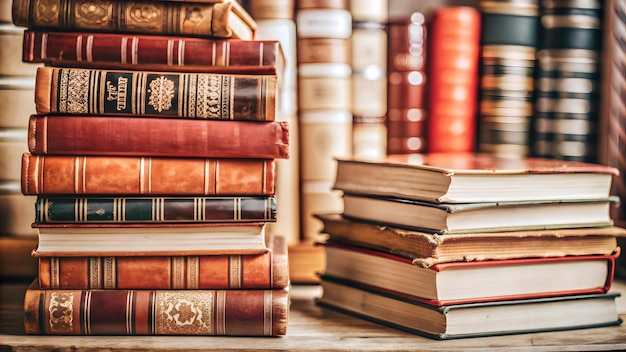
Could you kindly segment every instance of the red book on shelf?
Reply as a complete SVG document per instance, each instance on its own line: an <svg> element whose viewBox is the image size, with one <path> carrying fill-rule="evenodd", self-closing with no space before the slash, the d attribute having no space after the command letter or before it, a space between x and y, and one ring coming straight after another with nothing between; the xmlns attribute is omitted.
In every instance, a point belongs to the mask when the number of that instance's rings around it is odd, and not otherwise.
<svg viewBox="0 0 626 352"><path fill-rule="evenodd" d="M166 158L95 156L47 156L24 153L22 159L22 171L21 180L22 191L24 195L54 194L129 195L195 195L262 195L275 194L275 161L270 159L213 159L191 158Z"/></svg>
<svg viewBox="0 0 626 352"><path fill-rule="evenodd" d="M244 158L285 159L289 157L289 132L288 123L284 121L271 121L263 122L149 118L125 117L33 115L30 119L28 129L28 143L30 152L39 155L97 155L120 156L185 157L214 158Z"/></svg>
<svg viewBox="0 0 626 352"><path fill-rule="evenodd" d="M285 58L279 41L271 40L232 40L226 39L113 33L49 31L33 29L29 29L24 32L23 49L23 61L31 63L44 63L52 66L65 67L73 67L167 71L176 71L275 74L281 77L285 64Z"/></svg>
<svg viewBox="0 0 626 352"><path fill-rule="evenodd" d="M287 287L289 283L287 252L287 244L284 237L273 236L269 243L267 252L255 254L221 254L185 256L172 252L171 255L151 256L128 256L124 251L112 256L100 257L85 255L59 257L33 252L39 261L39 284L42 289L266 289Z"/></svg>

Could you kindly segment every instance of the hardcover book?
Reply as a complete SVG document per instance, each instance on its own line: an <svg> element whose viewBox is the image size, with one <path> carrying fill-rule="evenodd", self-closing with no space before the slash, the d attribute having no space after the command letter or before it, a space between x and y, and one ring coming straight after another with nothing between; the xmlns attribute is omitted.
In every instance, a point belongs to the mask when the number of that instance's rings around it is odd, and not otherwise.
<svg viewBox="0 0 626 352"><path fill-rule="evenodd" d="M396 197L426 201L434 203L461 203L548 200L600 199L609 197L612 177L617 175L617 168L598 164L538 158L505 158L483 153L429 153L408 155L390 155L383 161L360 160L347 158L337 160L337 172L334 188L346 192Z"/></svg>
<svg viewBox="0 0 626 352"><path fill-rule="evenodd" d="M437 234L404 229L390 226L356 221L345 218L338 214L317 214L316 218L322 221L323 227L321 231L332 241L362 246L387 252L397 255L411 258L415 264L426 267L439 263L462 261L477 261L510 259L535 257L539 258L590 255L610 255L617 250L617 238L626 236L626 229L619 227L602 227L571 229L560 228L547 230L472 233L468 234Z"/></svg>
<svg viewBox="0 0 626 352"><path fill-rule="evenodd" d="M373 290L333 280L323 279L321 283L323 294L316 303L353 315L382 324L435 339L443 339L516 334L524 333L581 329L622 324L622 320L618 316L616 301L617 294L590 294L501 301L495 301L435 306Z"/></svg>
<svg viewBox="0 0 626 352"><path fill-rule="evenodd" d="M269 243L267 252L252 254L220 254L189 256L170 255L154 256L128 256L123 252L107 257L73 256L60 257L43 255L37 252L32 253L39 261L38 279L40 288L45 289L265 289L284 288L289 285L289 269L287 253L287 243L283 237L273 236Z"/></svg>
<svg viewBox="0 0 626 352"><path fill-rule="evenodd" d="M273 40L236 40L171 36L91 32L70 32L29 29L24 31L23 40L22 61L30 63L44 63L51 66L119 69L158 71L258 74L277 75L279 82L285 67L285 57L279 41Z"/></svg>
<svg viewBox="0 0 626 352"><path fill-rule="evenodd" d="M610 216L610 207L618 203L617 197L592 200L572 200L504 202L456 203L433 203L389 197L374 197L366 195L343 194L343 216L380 224L385 224L400 227L420 229L427 232L450 233L460 233L506 231L607 226L613 226L613 221Z"/></svg>
<svg viewBox="0 0 626 352"><path fill-rule="evenodd" d="M260 289L210 290L43 290L34 283L27 289L25 296L25 330L27 334L62 335L192 335L245 336L281 336L286 334L289 305L289 292L287 288L267 290Z"/></svg>
<svg viewBox="0 0 626 352"><path fill-rule="evenodd" d="M577 294L606 293L610 288L614 279L615 260L619 253L601 256L576 256L441 263L426 268L415 264L411 259L364 247L342 244L330 241L324 244L326 255L326 268L322 275L359 284L437 306L463 303L532 298Z"/></svg>
<svg viewBox="0 0 626 352"><path fill-rule="evenodd" d="M289 155L289 124L283 121L269 121L263 122L178 119L124 117L32 115L29 121L28 132L28 148L31 153L39 155L85 155L210 158L253 159L287 159Z"/></svg>
<svg viewBox="0 0 626 352"><path fill-rule="evenodd" d="M35 204L35 223L187 223L198 222L203 223L276 222L276 200L275 196L221 197L217 196L209 197L178 197L174 196L166 197L74 197L68 196L60 197L39 195Z"/></svg>
<svg viewBox="0 0 626 352"><path fill-rule="evenodd" d="M249 40L254 39L257 26L256 22L237 1L209 2L151 1L108 0L95 2L90 0L68 0L59 5L58 1L40 0L15 0L12 6L12 19L14 24L22 27L68 30L101 31L207 37L234 38Z"/></svg>
<svg viewBox="0 0 626 352"><path fill-rule="evenodd" d="M122 115L131 117L144 116L198 119L229 120L274 121L276 113L277 75L266 75L144 71L134 70L111 70L92 68L41 67L37 70L35 90L35 106L38 114L95 115Z"/></svg>
<svg viewBox="0 0 626 352"><path fill-rule="evenodd" d="M114 224L33 224L38 232L38 245L36 251L39 255L60 257L67 256L113 256L123 253L127 256L172 255L231 254L263 253L267 251L265 231L265 222L255 223L219 224L128 224L124 225Z"/></svg>
<svg viewBox="0 0 626 352"><path fill-rule="evenodd" d="M126 157L100 156L75 156L67 155L55 156L33 155L25 152L22 157L22 165L21 188L24 195L73 195L78 194L128 196L151 195L168 196L230 195L243 196L273 195L275 190L275 159L213 159L191 158L155 158L131 156Z"/></svg>

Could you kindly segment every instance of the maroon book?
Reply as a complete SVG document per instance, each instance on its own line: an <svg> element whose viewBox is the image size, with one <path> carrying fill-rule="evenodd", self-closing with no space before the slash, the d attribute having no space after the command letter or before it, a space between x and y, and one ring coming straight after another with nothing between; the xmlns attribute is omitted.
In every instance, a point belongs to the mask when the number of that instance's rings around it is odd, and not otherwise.
<svg viewBox="0 0 626 352"><path fill-rule="evenodd" d="M264 122L179 119L123 117L32 115L29 122L28 135L29 151L34 154L63 155L153 156L176 157L227 158L247 158L276 159L289 157L289 131L287 122L281 121Z"/></svg>
<svg viewBox="0 0 626 352"><path fill-rule="evenodd" d="M52 66L73 67L169 71L276 74L281 75L285 65L285 58L279 41L271 40L238 40L211 38L113 33L50 31L29 29L24 32L23 49L23 61L31 63L44 63Z"/></svg>

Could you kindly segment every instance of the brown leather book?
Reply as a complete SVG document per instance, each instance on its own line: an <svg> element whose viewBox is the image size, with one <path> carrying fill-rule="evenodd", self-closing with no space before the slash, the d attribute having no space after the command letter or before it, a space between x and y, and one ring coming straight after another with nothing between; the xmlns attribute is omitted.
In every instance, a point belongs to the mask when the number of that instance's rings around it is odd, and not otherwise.
<svg viewBox="0 0 626 352"><path fill-rule="evenodd" d="M285 68L285 59L279 40L257 40L251 41L174 36L138 35L115 33L46 31L34 29L24 31L22 61L32 63L43 63L60 67L82 67L168 71L276 74L280 76Z"/></svg>
<svg viewBox="0 0 626 352"><path fill-rule="evenodd" d="M215 335L246 336L280 336L286 334L289 308L289 292L287 288L267 290L252 289L220 290L43 290L34 282L27 290L24 298L25 330L26 334L61 335Z"/></svg>
<svg viewBox="0 0 626 352"><path fill-rule="evenodd" d="M277 79L276 75L260 75L137 71L133 70L115 70L42 67L37 70L35 89L35 105L38 114L122 115L135 117L142 116L175 117L194 119L267 121L276 119Z"/></svg>
<svg viewBox="0 0 626 352"><path fill-rule="evenodd" d="M34 251L34 256L39 258L39 284L42 289L267 289L288 287L289 277L287 255L287 244L284 237L274 235L269 244L269 251L263 253L242 255L238 254L224 254L189 256L172 255L154 256L127 256L122 253L118 255L105 257L81 256L74 257L42 256Z"/></svg>
<svg viewBox="0 0 626 352"><path fill-rule="evenodd" d="M44 194L49 195L55 194L130 195L177 195L263 195L274 194L275 160L176 158L122 157L104 156L40 156L24 153L22 159L22 168L21 185L23 194L28 195Z"/></svg>
<svg viewBox="0 0 626 352"><path fill-rule="evenodd" d="M186 3L175 1L128 1L124 0L96 1L74 0L63 1L62 5L46 0L17 0L12 3L13 23L18 26L37 28L73 30L85 30L119 32L195 36L206 36L249 40L254 39L257 27L256 22L238 2L232 1L215 3L205 2Z"/></svg>
<svg viewBox="0 0 626 352"><path fill-rule="evenodd" d="M34 115L30 117L28 143L30 153L42 155L112 155L175 157L285 159L289 157L289 137L288 122L269 122L233 121L122 117L86 116L62 116Z"/></svg>

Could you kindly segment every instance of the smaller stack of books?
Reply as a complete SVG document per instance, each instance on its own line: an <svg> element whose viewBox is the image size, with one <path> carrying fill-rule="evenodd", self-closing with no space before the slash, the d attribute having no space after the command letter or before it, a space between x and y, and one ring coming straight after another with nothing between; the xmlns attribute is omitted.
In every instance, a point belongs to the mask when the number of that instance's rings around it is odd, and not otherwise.
<svg viewBox="0 0 626 352"><path fill-rule="evenodd" d="M95 2L85 7L82 2L64 1L62 6L50 7L38 0L13 1L14 23L28 27L24 35L23 61L47 63L37 71L35 87L35 111L28 123L28 152L22 156L22 194L37 196L34 228L38 229L38 245L33 254L39 258L39 279L25 292L25 331L31 334L82 335L209 335L274 336L286 334L289 298L287 244L284 238L265 236L266 223L276 221L275 160L289 157L289 124L274 121L284 58L278 41L254 41L255 22L236 2L120 1ZM116 9L129 16L113 16Z"/></svg>
<svg viewBox="0 0 626 352"><path fill-rule="evenodd" d="M328 238L324 245L327 257L326 270L321 276L323 294L317 302L378 322L437 339L584 328L620 324L614 294L607 293L613 281L615 261L620 252L616 238L626 235L625 229L614 226L609 214L615 198L610 196L611 182L616 170L607 166L577 162L524 158L499 158L495 155L467 153L391 155L381 162L350 159L339 159L335 188L343 191L344 212L340 214L318 214Z"/></svg>

